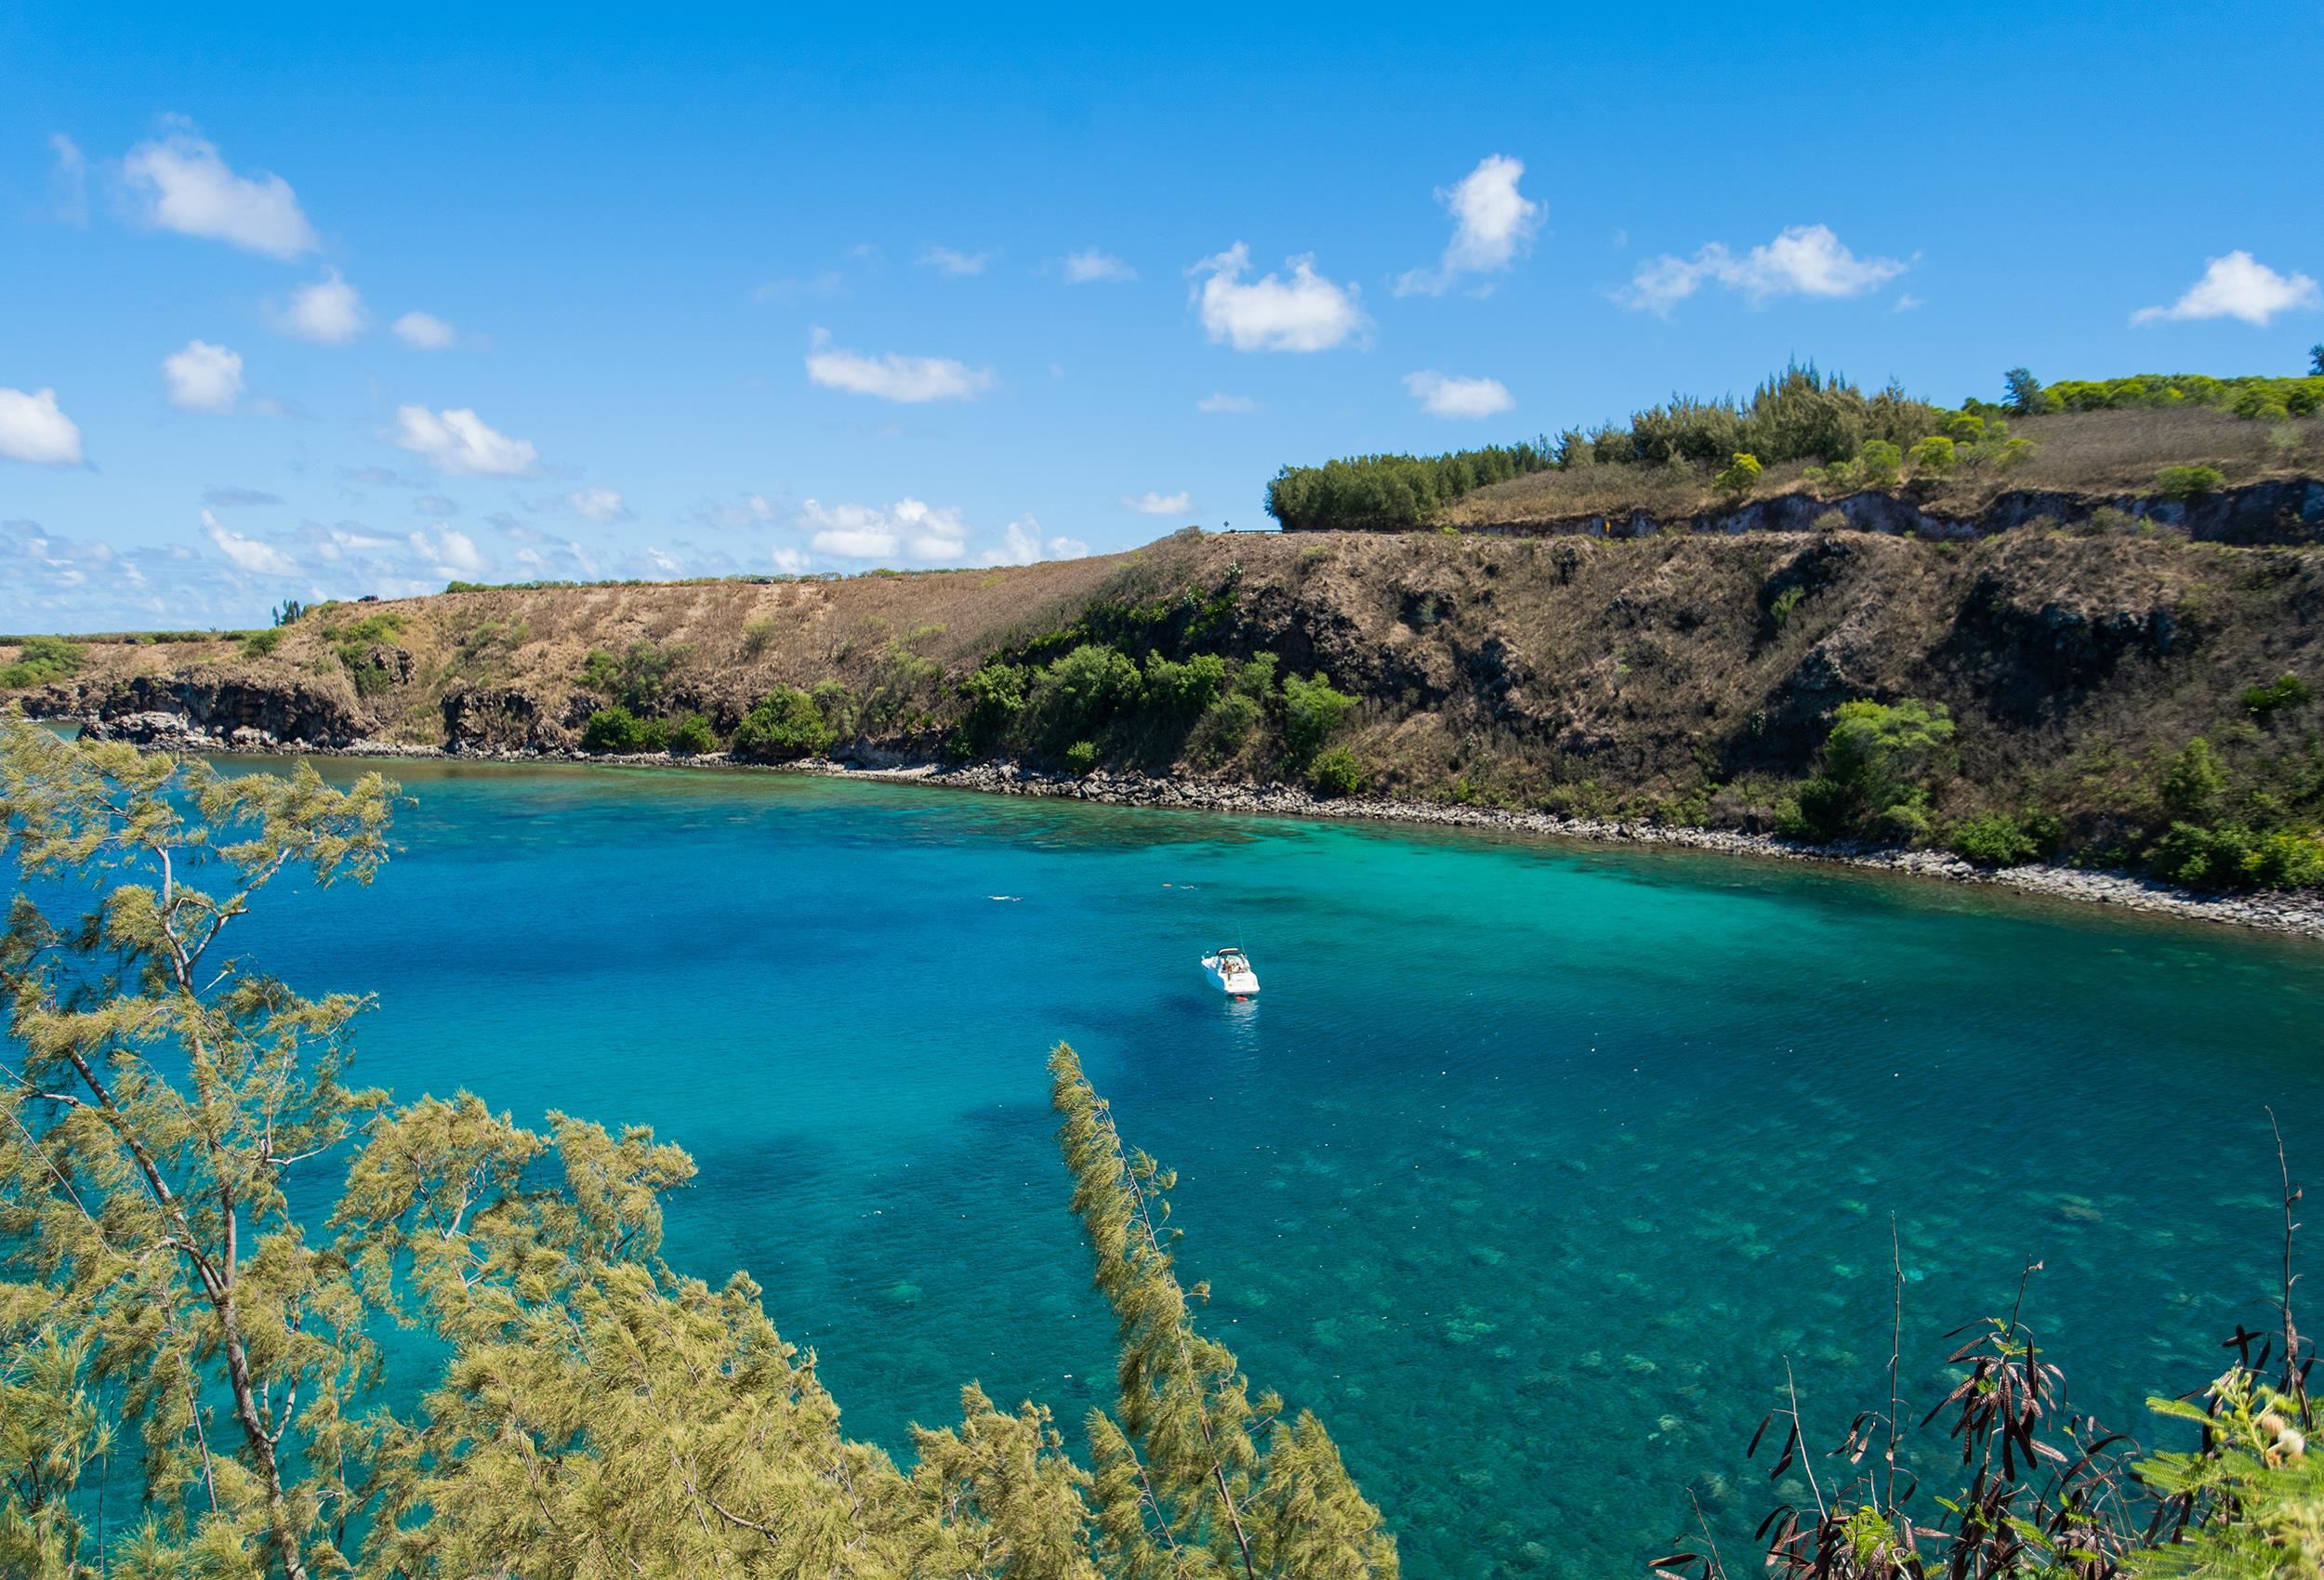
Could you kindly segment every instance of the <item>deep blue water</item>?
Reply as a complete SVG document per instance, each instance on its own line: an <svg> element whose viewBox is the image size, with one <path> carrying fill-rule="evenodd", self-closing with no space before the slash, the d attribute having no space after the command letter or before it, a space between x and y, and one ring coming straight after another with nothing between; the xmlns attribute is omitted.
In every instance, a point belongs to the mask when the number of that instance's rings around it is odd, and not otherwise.
<svg viewBox="0 0 2324 1580"><path fill-rule="evenodd" d="M1738 1542L1768 1497L1742 1446L1791 1361L1819 1436L1885 1397L1893 1213L1908 1273L1906 1390L1927 1405L1941 1393L1945 1331L2007 1304L2028 1257L2044 1259L2028 1308L2083 1404L2143 1429L2142 1397L2207 1381L2234 1320L2266 1321L2278 1241L2270 1103L2300 1164L2324 1165L2324 948L1914 882L1707 856L1013 800L763 774L404 765L395 858L373 888L272 897L237 942L304 991L375 991L356 1074L406 1097L466 1087L533 1122L552 1107L681 1141L703 1170L670 1210L671 1260L713 1281L747 1268L787 1338L815 1349L852 1432L904 1451L906 1423L951 1420L961 1382L1050 1403L1075 1444L1084 1411L1111 1399L1110 1321L1093 1296L1046 1108L1045 1051L1071 1040L1132 1140L1179 1168L1184 1269L1217 1290L1203 1322L1236 1348L1254 1381L1319 1413L1399 1532L1412 1576L1631 1573L1682 1524L1689 1481ZM1248 947L1266 986L1257 1004L1223 1004L1196 979L1196 955L1222 941Z"/></svg>

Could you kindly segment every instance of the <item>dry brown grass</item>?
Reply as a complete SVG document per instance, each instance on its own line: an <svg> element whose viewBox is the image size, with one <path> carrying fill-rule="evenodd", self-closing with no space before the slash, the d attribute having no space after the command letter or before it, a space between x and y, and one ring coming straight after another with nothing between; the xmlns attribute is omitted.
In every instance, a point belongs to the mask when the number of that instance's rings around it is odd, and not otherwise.
<svg viewBox="0 0 2324 1580"><path fill-rule="evenodd" d="M2189 408L2068 414L2017 420L2011 432L2034 441L2031 460L2005 475L1964 472L1939 483L1926 493L1924 506L1939 513L1972 514L2005 491L2028 490L2115 495L2150 491L2162 467L2204 464L2217 467L2231 485L2286 476L2324 474L2324 416L2271 424L2244 419L2216 409ZM1726 500L1709 485L1708 474L1689 469L1592 467L1536 474L1478 490L1446 511L1445 522L1458 526L1537 523L1598 516L1624 518L1642 512L1659 521L1674 521L1718 511ZM1768 467L1754 494L1763 498L1801 489L1803 464Z"/></svg>

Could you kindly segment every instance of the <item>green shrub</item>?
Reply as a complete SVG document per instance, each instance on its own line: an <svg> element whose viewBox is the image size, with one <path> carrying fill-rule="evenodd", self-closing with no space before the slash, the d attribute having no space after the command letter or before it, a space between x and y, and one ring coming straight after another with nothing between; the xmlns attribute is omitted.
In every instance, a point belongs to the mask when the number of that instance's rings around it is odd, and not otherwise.
<svg viewBox="0 0 2324 1580"><path fill-rule="evenodd" d="M2324 844L2312 836L2289 832L2261 832L2237 822L2210 827L2176 821L2158 844L2150 861L2158 876L2197 889L2220 889L2248 887L2275 889L2312 887L2324 882Z"/></svg>
<svg viewBox="0 0 2324 1580"><path fill-rule="evenodd" d="M1908 454L1917 475L1941 477L1953 470L1957 463L1956 444L1953 439L1941 435L1931 435L1914 444Z"/></svg>
<svg viewBox="0 0 2324 1580"><path fill-rule="evenodd" d="M659 720L639 718L625 707L617 704L593 713L584 724L580 743L587 752L625 754L660 751L667 747L667 727Z"/></svg>
<svg viewBox="0 0 2324 1580"><path fill-rule="evenodd" d="M1899 481L1903 454L1899 446L1887 441L1869 441L1863 445L1854 463L1855 475L1860 484L1869 487L1893 487Z"/></svg>
<svg viewBox="0 0 2324 1580"><path fill-rule="evenodd" d="M1222 757L1235 754L1263 720L1263 708L1260 700L1238 689L1219 696L1200 718L1190 738L1208 754Z"/></svg>
<svg viewBox="0 0 2324 1580"><path fill-rule="evenodd" d="M1063 758L1067 770L1077 777L1088 775L1096 766L1098 759L1098 748L1091 741L1084 740L1076 742L1066 748Z"/></svg>
<svg viewBox="0 0 2324 1580"><path fill-rule="evenodd" d="M2286 673L2274 681L2247 688L2241 697L2243 707L2253 716L2266 717L2283 708L2305 704L2313 698L2313 689L2292 673Z"/></svg>
<svg viewBox="0 0 2324 1580"><path fill-rule="evenodd" d="M741 650L746 657L754 659L762 655L771 643L777 628L774 620L761 617L746 621L741 628Z"/></svg>
<svg viewBox="0 0 2324 1580"><path fill-rule="evenodd" d="M1408 527L1425 523L1443 507L1476 488L1549 468L1554 462L1545 441L1422 457L1393 454L1335 459L1316 467L1284 467L1268 485L1266 510L1287 528L1358 527Z"/></svg>
<svg viewBox="0 0 2324 1580"><path fill-rule="evenodd" d="M80 644L57 637L27 637L20 645L19 658L0 666L0 689L17 690L47 684L77 673L86 660L86 649Z"/></svg>
<svg viewBox="0 0 2324 1580"><path fill-rule="evenodd" d="M246 660L258 660L271 655L280 645L284 632L280 625L266 629L249 632L244 638L241 648L241 656Z"/></svg>
<svg viewBox="0 0 2324 1580"><path fill-rule="evenodd" d="M1303 680L1295 675L1285 677L1283 687L1285 715L1284 742L1292 760L1302 763L1314 757L1358 703L1354 696L1336 691L1320 672Z"/></svg>
<svg viewBox="0 0 2324 1580"><path fill-rule="evenodd" d="M701 713L692 712L671 721L667 728L666 748L675 756L693 756L718 751L719 739L708 719Z"/></svg>
<svg viewBox="0 0 2324 1580"><path fill-rule="evenodd" d="M1346 746L1337 746L1325 751L1315 757L1308 771L1308 783L1318 795L1333 797L1342 797L1354 795L1366 785L1368 777L1356 757Z"/></svg>
<svg viewBox="0 0 2324 1580"><path fill-rule="evenodd" d="M1277 656L1271 652L1261 652L1245 661L1236 669L1234 679L1235 690L1237 693L1263 703L1274 690L1278 664Z"/></svg>
<svg viewBox="0 0 2324 1580"><path fill-rule="evenodd" d="M2165 822L2208 824L2219 819L2230 783L2226 768L2206 738L2195 737L2172 760L2163 774L2159 792Z"/></svg>
<svg viewBox="0 0 2324 1580"><path fill-rule="evenodd" d="M692 660L693 649L682 643L658 644L638 639L618 656L600 649L588 652L578 678L581 686L638 715L652 713L661 702L671 676Z"/></svg>
<svg viewBox="0 0 2324 1580"><path fill-rule="evenodd" d="M1840 704L1825 749L1825 773L1807 782L1778 811L1778 831L1788 836L1824 842L1868 836L1916 843L1929 834L1928 792L1922 782L1955 730L1945 706L1906 698L1891 705L1862 700Z"/></svg>
<svg viewBox="0 0 2324 1580"><path fill-rule="evenodd" d="M1184 720L1198 718L1224 690L1227 682L1226 660L1215 654L1199 654L1182 663L1153 654L1147 658L1143 679L1144 696L1150 707L1169 718Z"/></svg>
<svg viewBox="0 0 2324 1580"><path fill-rule="evenodd" d="M1735 452L1728 467L1712 477L1711 481L1713 488L1737 501L1749 494L1758 483L1763 469L1759 458L1748 452Z"/></svg>
<svg viewBox="0 0 2324 1580"><path fill-rule="evenodd" d="M2053 856L2064 830L2055 818L2036 811L2018 816L2002 811L1962 820L1952 827L1949 843L1955 853L1978 865L2001 867L2018 865Z"/></svg>
<svg viewBox="0 0 2324 1580"><path fill-rule="evenodd" d="M737 755L763 760L788 760L821 755L836 743L837 733L813 697L796 688L785 686L769 692L747 713L733 733L732 747Z"/></svg>
<svg viewBox="0 0 2324 1580"><path fill-rule="evenodd" d="M1769 615L1776 630L1784 629L1792 614L1807 596L1806 587L1796 585L1786 588L1774 599L1769 608Z"/></svg>
<svg viewBox="0 0 2324 1580"><path fill-rule="evenodd" d="M2162 468L2156 476L2155 492L2163 498L2185 503L2199 499L2225 486L2225 479L2217 468L2207 465L2176 465Z"/></svg>
<svg viewBox="0 0 2324 1580"><path fill-rule="evenodd" d="M1136 708L1142 697L1143 683L1137 665L1117 649L1103 643L1083 643L1042 670L1035 683L1033 704L1043 714L1053 739L1071 739L1096 732L1120 714Z"/></svg>

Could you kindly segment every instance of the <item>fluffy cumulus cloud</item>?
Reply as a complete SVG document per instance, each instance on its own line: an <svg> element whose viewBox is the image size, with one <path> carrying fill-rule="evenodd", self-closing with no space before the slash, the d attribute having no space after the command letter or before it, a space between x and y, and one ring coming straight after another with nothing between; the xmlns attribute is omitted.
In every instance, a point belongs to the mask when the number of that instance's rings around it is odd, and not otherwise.
<svg viewBox="0 0 2324 1580"><path fill-rule="evenodd" d="M1164 495L1152 490L1140 495L1125 496L1123 504L1131 510L1147 515L1169 516L1182 514L1191 507L1191 495L1186 491Z"/></svg>
<svg viewBox="0 0 2324 1580"><path fill-rule="evenodd" d="M489 570L490 562L469 535L439 522L435 533L413 532L406 536L416 560L444 581L471 578Z"/></svg>
<svg viewBox="0 0 2324 1580"><path fill-rule="evenodd" d="M1075 284L1093 283L1126 283L1138 279L1135 270L1120 257L1097 248L1091 248L1067 255L1059 264L1059 270L1065 283Z"/></svg>
<svg viewBox="0 0 2324 1580"><path fill-rule="evenodd" d="M902 558L925 563L959 561L966 555L968 528L957 508L933 507L907 496L888 509L848 503L826 507L811 498L800 507L799 523L812 532L811 546L817 553L848 560L880 560Z"/></svg>
<svg viewBox="0 0 2324 1580"><path fill-rule="evenodd" d="M586 520L602 524L629 520L631 513L622 494L613 489L593 486L577 490L567 495L566 502L570 508Z"/></svg>
<svg viewBox="0 0 2324 1580"><path fill-rule="evenodd" d="M163 360L162 366L171 404L188 411L220 412L231 410L244 387L242 357L225 347L196 339Z"/></svg>
<svg viewBox="0 0 2324 1580"><path fill-rule="evenodd" d="M253 178L237 175L225 164L214 144L188 131L138 144L123 160L123 176L141 217L152 226L188 235L216 240L286 259L313 250L320 244L289 184L277 175L267 174Z"/></svg>
<svg viewBox="0 0 2324 1580"><path fill-rule="evenodd" d="M324 280L307 284L295 291L288 307L275 316L276 326L284 333L322 344L343 344L360 336L367 318L359 293L333 270Z"/></svg>
<svg viewBox="0 0 2324 1580"><path fill-rule="evenodd" d="M827 333L818 328L805 363L811 381L820 386L905 404L972 399L991 387L995 379L989 370L975 370L954 359L888 354L877 357L830 346Z"/></svg>
<svg viewBox="0 0 2324 1580"><path fill-rule="evenodd" d="M455 326L446 321L424 311L413 310L400 315L390 325L391 332L406 345L417 349L434 351L449 349L456 343L458 336Z"/></svg>
<svg viewBox="0 0 2324 1580"><path fill-rule="evenodd" d="M1496 154L1483 159L1475 169L1450 189L1438 189L1436 196L1455 218L1455 231L1436 268L1411 270L1397 281L1396 295L1440 295L1464 277L1505 270L1528 249L1544 214L1543 204L1522 196L1518 187L1525 166L1515 158Z"/></svg>
<svg viewBox="0 0 2324 1580"><path fill-rule="evenodd" d="M221 524L214 514L205 507L200 517L205 534L236 569L245 573L276 577L292 577L301 573L297 560L279 546L234 532Z"/></svg>
<svg viewBox="0 0 2324 1580"><path fill-rule="evenodd" d="M1024 565L1046 560L1067 560L1086 557L1090 551L1086 542L1063 536L1045 536L1037 520L1029 516L1008 523L1003 529L999 542L981 551L980 562L986 565Z"/></svg>
<svg viewBox="0 0 2324 1580"><path fill-rule="evenodd" d="M1689 259L1663 254L1644 264L1616 299L1626 307L1663 315L1708 283L1736 291L1754 305L1778 296L1838 298L1862 295L1904 273L1909 266L1905 260L1881 257L1858 257L1827 226L1818 224L1787 228L1773 241L1737 256L1717 242L1705 246Z"/></svg>
<svg viewBox="0 0 2324 1580"><path fill-rule="evenodd" d="M1197 402L1197 409L1202 413L1213 415L1247 415L1261 410L1260 402L1249 397L1222 392L1217 392L1203 398Z"/></svg>
<svg viewBox="0 0 2324 1580"><path fill-rule="evenodd" d="M1197 282L1192 292L1210 341L1227 343L1239 351L1312 352L1329 349L1363 333L1367 323L1358 305L1356 287L1338 284L1315 272L1312 255L1287 259L1287 278L1271 272L1256 280L1245 280L1250 263L1247 244L1239 243L1195 264L1186 272Z"/></svg>
<svg viewBox="0 0 2324 1580"><path fill-rule="evenodd" d="M76 424L59 409L54 390L46 388L33 392L0 387L0 456L33 465L77 466L83 461L82 435Z"/></svg>
<svg viewBox="0 0 2324 1580"><path fill-rule="evenodd" d="M398 428L393 441L399 447L423 456L439 470L449 474L479 476L527 476L537 470L538 454L531 441L504 435L486 425L472 409L448 409L439 412L409 404L398 408Z"/></svg>
<svg viewBox="0 0 2324 1580"><path fill-rule="evenodd" d="M2166 321L2209 320L2231 317L2262 328L2279 313L2319 306L2319 287L2316 279L2302 273L2282 274L2257 261L2249 252L2238 249L2208 260L2204 275L2170 307L2147 307L2132 315L2133 325Z"/></svg>
<svg viewBox="0 0 2324 1580"><path fill-rule="evenodd" d="M984 272L992 256L984 252L969 254L946 246L933 246L924 253L919 260L922 264L946 276L960 277L978 275Z"/></svg>
<svg viewBox="0 0 2324 1580"><path fill-rule="evenodd" d="M1408 374L1404 380L1406 388L1429 414L1447 417L1474 419L1489 416L1511 409L1514 402L1507 388L1495 378L1448 375L1432 369Z"/></svg>

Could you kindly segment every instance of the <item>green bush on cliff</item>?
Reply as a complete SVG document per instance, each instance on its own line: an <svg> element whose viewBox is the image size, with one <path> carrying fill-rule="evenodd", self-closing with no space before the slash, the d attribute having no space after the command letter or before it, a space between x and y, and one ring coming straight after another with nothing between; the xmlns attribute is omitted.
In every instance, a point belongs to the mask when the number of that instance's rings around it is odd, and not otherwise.
<svg viewBox="0 0 2324 1580"><path fill-rule="evenodd" d="M2175 465L2161 468L2155 478L2155 492L2162 498L2183 503L2190 503L2207 496L2225 486L2225 478L2216 467L2207 465Z"/></svg>
<svg viewBox="0 0 2324 1580"><path fill-rule="evenodd" d="M1778 831L1787 837L1826 842L1857 837L1915 843L1929 834L1929 783L1955 730L1946 706L1905 698L1891 705L1862 699L1839 705L1824 751L1824 773L1805 783L1778 811Z"/></svg>
<svg viewBox="0 0 2324 1580"><path fill-rule="evenodd" d="M1338 691L1320 672L1303 679L1293 674L1283 680L1284 742L1287 754L1295 763L1311 760L1356 706L1357 697Z"/></svg>
<svg viewBox="0 0 2324 1580"><path fill-rule="evenodd" d="M718 751L720 743L714 728L704 715L698 712L690 712L669 722L666 731L666 749L676 756L693 756Z"/></svg>
<svg viewBox="0 0 2324 1580"><path fill-rule="evenodd" d="M279 625L250 632L244 638L241 648L241 656L246 660L258 660L271 655L279 647L284 633L284 628Z"/></svg>
<svg viewBox="0 0 2324 1580"><path fill-rule="evenodd" d="M823 755L836 743L837 733L812 695L794 687L782 686L768 693L748 712L733 732L732 746L736 755L764 760L788 760Z"/></svg>
<svg viewBox="0 0 2324 1580"><path fill-rule="evenodd" d="M80 669L86 656L83 645L58 637L27 637L19 646L19 657L0 667L0 689L14 690L44 685L70 677Z"/></svg>
<svg viewBox="0 0 2324 1580"><path fill-rule="evenodd" d="M580 736L583 750L602 754L624 754L665 751L667 744L667 726L661 720L637 718L628 708L617 704L593 713L585 723Z"/></svg>
<svg viewBox="0 0 2324 1580"><path fill-rule="evenodd" d="M1975 864L2000 868L2046 860L2054 855L2066 831L2057 818L2036 810L2023 813L1994 812L1961 820L1950 831L1948 842L1954 852Z"/></svg>
<svg viewBox="0 0 2324 1580"><path fill-rule="evenodd" d="M2304 705L2313 699L2313 689L2296 675L2289 672L2270 682L2247 688L2241 697L2245 711L2258 717L2266 718L2283 709Z"/></svg>
<svg viewBox="0 0 2324 1580"><path fill-rule="evenodd" d="M1335 746L1319 754L1308 770L1308 783L1318 795L1329 797L1343 797L1355 795L1367 785L1368 776L1356 756L1347 746Z"/></svg>

